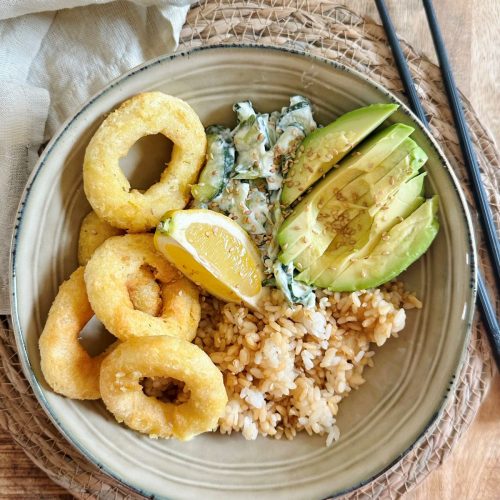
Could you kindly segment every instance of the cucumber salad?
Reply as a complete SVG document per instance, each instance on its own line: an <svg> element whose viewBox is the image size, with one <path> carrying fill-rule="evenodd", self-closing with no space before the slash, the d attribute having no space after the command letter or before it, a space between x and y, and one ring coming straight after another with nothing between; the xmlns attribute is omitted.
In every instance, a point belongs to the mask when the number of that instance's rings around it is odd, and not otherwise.
<svg viewBox="0 0 500 500"><path fill-rule="evenodd" d="M296 150L305 137L317 128L310 101L302 96L292 96L289 105L271 113L257 113L250 101L237 102L233 107L237 117L237 126L232 130L220 125L207 126L207 162L199 177L199 181L192 189L194 207L211 209L229 216L249 233L262 254L266 276L265 284L278 286L290 302L301 303L308 307L315 303L315 295L312 287L294 280L294 264L283 265L278 259L279 247L277 240L277 232L285 217L280 201L284 178L293 161Z"/></svg>

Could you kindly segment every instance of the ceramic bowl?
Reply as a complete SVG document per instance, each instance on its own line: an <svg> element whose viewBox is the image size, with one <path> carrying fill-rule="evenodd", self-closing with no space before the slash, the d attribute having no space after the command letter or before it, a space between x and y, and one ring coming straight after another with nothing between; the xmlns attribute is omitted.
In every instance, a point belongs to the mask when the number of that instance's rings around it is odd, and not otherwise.
<svg viewBox="0 0 500 500"><path fill-rule="evenodd" d="M380 474L416 444L441 411L460 365L469 336L475 295L475 253L470 221L457 180L437 144L406 107L390 93L362 75L337 64L295 52L263 47L234 46L206 48L153 60L117 79L92 99L62 127L46 149L30 179L21 203L12 246L12 313L19 352L25 372L41 405L67 439L84 455L109 474L142 494L159 498L247 499L251 498L296 499L322 498L352 489ZM188 101L205 124L220 123L234 126L233 102L250 98L259 111L277 110L288 102L289 96L299 93L312 99L318 122L325 124L346 111L375 102L398 102L401 106L388 122L404 122L417 128L413 136L428 154L426 190L440 195L440 233L429 251L402 276L408 287L423 300L424 309L408 313L407 327L399 338L388 341L375 355L375 367L365 371L367 382L341 404L338 419L342 438L330 448L325 448L325 439L301 433L294 441L279 441L268 438L246 441L239 433L227 437L211 432L184 443L173 440L152 440L116 423L101 402L71 401L49 390L40 371L38 339L60 283L77 267L77 243L80 221L90 209L82 188L82 161L87 143L103 118L126 98L147 90L159 90ZM154 181L160 173L154 159L154 138L139 141L122 165L138 187ZM138 159L143 157L150 162L136 169Z"/></svg>

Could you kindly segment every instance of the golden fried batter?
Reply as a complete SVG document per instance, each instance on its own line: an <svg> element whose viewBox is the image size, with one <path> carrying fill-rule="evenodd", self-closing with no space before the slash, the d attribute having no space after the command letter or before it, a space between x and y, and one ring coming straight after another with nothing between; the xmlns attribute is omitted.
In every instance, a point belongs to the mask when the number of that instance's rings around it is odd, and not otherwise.
<svg viewBox="0 0 500 500"><path fill-rule="evenodd" d="M176 336L190 341L194 338L200 317L199 293L197 287L183 276L154 249L153 234L130 234L110 238L97 249L85 268L85 279L89 300L95 313L109 331L121 340L136 337L166 335ZM134 308L127 284L132 276L145 265L153 269L155 279L161 284L162 308L160 316L156 317Z"/></svg>
<svg viewBox="0 0 500 500"><path fill-rule="evenodd" d="M227 396L221 373L204 351L189 342L170 336L133 338L120 344L106 357L101 366L100 383L102 398L107 408L115 417L118 422L123 422L131 428L155 438L159 437L168 438L174 437L181 440L188 440L201 433L212 430L217 426L218 420L224 412L227 401ZM146 377L170 377L185 383L190 393L188 401L177 405L170 402L163 402L156 398L145 395L140 381Z"/></svg>
<svg viewBox="0 0 500 500"><path fill-rule="evenodd" d="M128 292L134 308L156 317L159 316L162 310L162 305L161 286L156 282L153 270L148 266L141 266L130 278L127 283Z"/></svg>
<svg viewBox="0 0 500 500"><path fill-rule="evenodd" d="M106 353L92 358L81 345L79 341L79 333L94 314L87 297L84 279L84 268L80 267L60 286L59 291L50 309L47 321L39 341L41 360L41 366L45 379L54 391L72 399L100 399L99 380L99 372L101 363Z"/></svg>
<svg viewBox="0 0 500 500"><path fill-rule="evenodd" d="M92 210L83 220L81 225L78 244L78 261L80 265L84 266L88 261L95 250L97 248L109 237L124 234L123 230L116 228L99 218Z"/></svg>
<svg viewBox="0 0 500 500"><path fill-rule="evenodd" d="M150 92L137 95L127 100L104 120L92 138L86 150L83 169L84 191L96 214L114 226L136 232L146 231L156 226L162 216L167 210L185 208L190 196L190 185L195 182L204 159L206 148L206 138L203 126L193 109L184 101L160 92ZM161 133L171 140L174 144L170 161L159 182L153 185L143 193L137 190L132 189L129 182L119 167L119 160L126 156L133 144L143 136L156 134Z"/></svg>

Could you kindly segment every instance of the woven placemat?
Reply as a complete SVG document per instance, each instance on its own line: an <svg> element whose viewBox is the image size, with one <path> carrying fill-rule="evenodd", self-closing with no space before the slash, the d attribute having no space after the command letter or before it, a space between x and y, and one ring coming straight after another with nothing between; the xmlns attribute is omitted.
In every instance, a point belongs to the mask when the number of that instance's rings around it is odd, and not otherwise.
<svg viewBox="0 0 500 500"><path fill-rule="evenodd" d="M362 18L345 8L332 6L328 1L279 0L235 1L220 0L200 2L191 9L180 38L179 51L210 44L231 44L239 42L290 47L340 62L366 74L403 98L401 84L382 28L370 19ZM140 498L88 462L59 434L40 407L23 375L17 355L13 335L5 318L0 324L0 426L9 432L35 464L42 469L57 483L79 498ZM399 497L421 481L444 460L473 419L486 392L493 373L493 367L483 326L477 313L470 344L454 393L450 394L443 416L427 431L420 444L389 470L370 483L349 494L343 498L366 498ZM404 49L417 85L419 95L430 118L433 134L443 147L465 189L469 204L473 204L449 110L437 67L406 44ZM481 124L470 104L464 98L464 105L481 166L485 185L494 209L496 220L500 223L499 155L492 138ZM491 281L492 273L483 251L482 237L479 233L478 238L484 275Z"/></svg>

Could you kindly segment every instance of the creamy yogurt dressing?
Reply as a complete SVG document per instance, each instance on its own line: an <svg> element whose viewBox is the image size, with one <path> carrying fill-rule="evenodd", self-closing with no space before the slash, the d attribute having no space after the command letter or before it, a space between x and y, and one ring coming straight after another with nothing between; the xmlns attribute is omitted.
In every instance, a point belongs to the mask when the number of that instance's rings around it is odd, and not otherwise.
<svg viewBox="0 0 500 500"><path fill-rule="evenodd" d="M284 218L279 201L284 177L294 157L296 149L305 137L317 127L309 100L301 96L293 96L290 100L290 105L272 113L259 114L255 111L250 101L237 102L233 108L237 115L238 125L230 133L236 154L233 168L227 183L218 195L207 203L195 203L196 206L202 206L228 215L251 235L262 255L267 279L265 284L278 286L290 302L301 303L308 307L314 306L315 297L313 288L295 281L293 264L283 265L278 259L279 248L277 240L277 232ZM220 151L207 151L208 157L216 162Z"/></svg>

